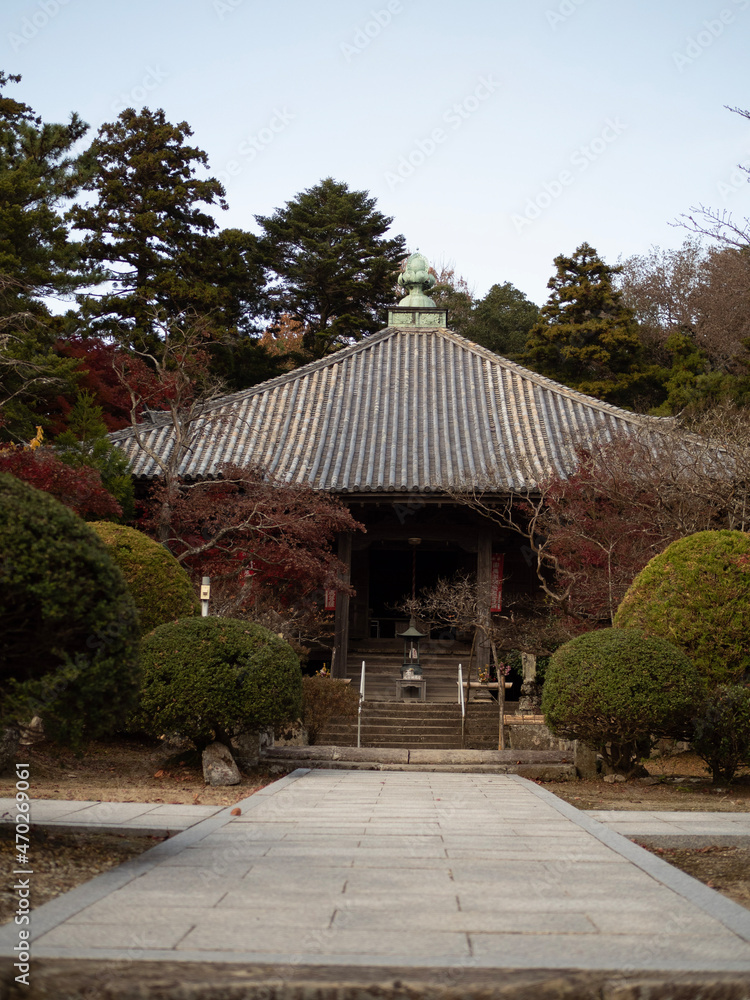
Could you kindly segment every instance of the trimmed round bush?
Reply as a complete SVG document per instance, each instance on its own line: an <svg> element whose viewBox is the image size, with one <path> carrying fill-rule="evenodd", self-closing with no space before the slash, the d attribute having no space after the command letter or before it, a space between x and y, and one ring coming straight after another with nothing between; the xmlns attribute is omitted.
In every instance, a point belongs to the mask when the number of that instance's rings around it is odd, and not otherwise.
<svg viewBox="0 0 750 1000"><path fill-rule="evenodd" d="M200 603L186 571L163 546L136 529L110 522L94 522L89 525L94 529L107 547L110 555L121 570L129 587L139 613L141 629L144 634L169 621L200 614Z"/></svg>
<svg viewBox="0 0 750 1000"><path fill-rule="evenodd" d="M0 718L6 727L27 724L35 714L42 718L48 736L72 744L116 731L133 708L138 689L138 650L139 630L136 610L124 578L96 533L72 511L49 495L7 474L0 474L0 592L2 596L2 622L0 631Z"/></svg>
<svg viewBox="0 0 750 1000"><path fill-rule="evenodd" d="M228 618L209 617L183 619L160 626L144 638L141 651L142 681L140 708L133 722L137 727L156 736L174 732L192 740L201 751L214 739L224 743L237 733L296 721L301 711L301 672L298 658L290 646L275 634L252 622Z"/></svg>
<svg viewBox="0 0 750 1000"><path fill-rule="evenodd" d="M709 766L714 784L732 780L738 767L743 764L750 764L750 687L743 685L721 685L708 695L695 722L691 744L696 753Z"/></svg>
<svg viewBox="0 0 750 1000"><path fill-rule="evenodd" d="M548 727L556 736L580 740L601 754L609 770L628 775L635 771L644 746L648 751L649 740L669 737L684 738L690 732L691 720L703 696L700 674L683 652L665 640L648 636L636 629L606 629L579 636L560 647L550 658L543 689L542 708Z"/></svg>
<svg viewBox="0 0 750 1000"><path fill-rule="evenodd" d="M615 628L638 628L672 642L688 655L711 687L740 680L750 669L750 535L744 532L723 530L696 533L674 542L662 553L653 558L636 578L623 599L614 620Z"/></svg>

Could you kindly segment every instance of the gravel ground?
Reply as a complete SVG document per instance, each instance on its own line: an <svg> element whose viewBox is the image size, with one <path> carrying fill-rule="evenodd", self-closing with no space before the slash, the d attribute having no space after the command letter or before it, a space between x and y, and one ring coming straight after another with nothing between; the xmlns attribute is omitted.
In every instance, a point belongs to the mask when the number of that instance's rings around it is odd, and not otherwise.
<svg viewBox="0 0 750 1000"><path fill-rule="evenodd" d="M732 847L708 846L696 849L686 849L646 848L653 853L741 905L750 909L750 847Z"/></svg>
<svg viewBox="0 0 750 1000"><path fill-rule="evenodd" d="M77 753L65 747L57 747L45 741L21 749L24 763L29 763L29 793L32 799L52 799L94 801L144 802L177 804L232 805L280 776L279 771L260 768L244 774L240 784L227 787L209 787L204 782L200 756L187 745L181 747L154 740L120 737L91 743ZM0 796L11 796L15 793L13 771L7 771L0 778Z"/></svg>
<svg viewBox="0 0 750 1000"><path fill-rule="evenodd" d="M32 831L29 864L35 874L31 877L32 909L37 907L154 846L165 838L123 835L108 833L67 833ZM17 903L10 874L14 868L15 840L13 827L2 826L0 830L0 869L4 874L0 888L0 924L8 922L13 918Z"/></svg>

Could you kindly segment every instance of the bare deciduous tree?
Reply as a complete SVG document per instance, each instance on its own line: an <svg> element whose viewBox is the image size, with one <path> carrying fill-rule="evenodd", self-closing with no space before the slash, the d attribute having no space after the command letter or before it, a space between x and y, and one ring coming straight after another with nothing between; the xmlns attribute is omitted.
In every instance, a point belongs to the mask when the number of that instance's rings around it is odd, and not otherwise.
<svg viewBox="0 0 750 1000"><path fill-rule="evenodd" d="M132 349L113 355L113 366L119 380L129 396L132 434L138 446L158 468L162 485L161 506L156 536L162 543L169 538L173 504L179 491L180 471L183 461L194 445L197 435L207 433L206 425L221 419L207 410L207 405L222 393L223 384L210 373L208 356L204 348L210 336L209 322L194 314L171 318L155 309L150 315L150 320L157 335L154 348ZM145 433L157 419L168 426L171 437L171 448L153 447L148 441Z"/></svg>
<svg viewBox="0 0 750 1000"><path fill-rule="evenodd" d="M561 631L601 627L612 623L618 605L636 574L673 540L702 530L728 529L746 531L750 526L750 413L728 403L684 427L675 422L617 438L588 449L577 448L577 469L571 476L551 475L535 480L529 472L530 487L507 493L491 482L454 490L451 496L502 527L522 536L532 552L540 588L549 603L562 616Z"/></svg>
<svg viewBox="0 0 750 1000"><path fill-rule="evenodd" d="M681 214L678 225L700 236L707 236L717 241L724 246L746 251L750 248L750 218L746 217L739 222L734 219L731 212L724 210L719 210L700 204L687 213ZM750 110L727 106L728 110L750 121ZM738 168L747 175L750 183L750 168L739 163Z"/></svg>

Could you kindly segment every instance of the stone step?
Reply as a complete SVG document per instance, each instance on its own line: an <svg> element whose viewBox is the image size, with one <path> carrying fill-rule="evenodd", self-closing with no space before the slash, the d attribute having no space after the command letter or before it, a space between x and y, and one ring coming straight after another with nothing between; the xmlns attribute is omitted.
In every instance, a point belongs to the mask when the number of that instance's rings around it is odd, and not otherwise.
<svg viewBox="0 0 750 1000"><path fill-rule="evenodd" d="M302 763L281 760L270 762L279 769L290 770L300 766L320 769L362 770L445 773L515 774L533 781L545 782L554 781L573 781L577 779L576 767L572 764L537 764L505 765L483 764L386 764L374 762L328 761Z"/></svg>
<svg viewBox="0 0 750 1000"><path fill-rule="evenodd" d="M461 718L460 712L436 713L401 712L384 710L376 712L367 712L363 709L361 716L362 721L378 723L395 724L425 723L429 724L434 723L446 725L452 725L460 722Z"/></svg>
<svg viewBox="0 0 750 1000"><path fill-rule="evenodd" d="M463 747L475 749L497 749L497 735L489 736L466 734L463 741L459 733L438 735L397 733L373 735L362 732L360 745L372 747L387 747L402 748L426 746L436 749L459 749ZM330 743L341 746L356 746L357 738L356 729L349 733L337 731L327 731L321 734L326 744Z"/></svg>
<svg viewBox="0 0 750 1000"><path fill-rule="evenodd" d="M398 686L401 675L402 656L400 650L395 654L378 654L368 657L348 657L347 674L353 686L359 688L362 659L365 659L365 686L367 699L381 699L390 701L401 700L405 696ZM426 682L426 695L430 703L458 703L458 663L466 660L468 656L454 653L432 654L425 652L420 660ZM406 695L406 701L417 700L413 695ZM465 662L466 672L469 665Z"/></svg>
<svg viewBox="0 0 750 1000"><path fill-rule="evenodd" d="M411 702L365 701L362 706L363 711L369 714L386 713L394 714L432 715L445 715L460 714L460 707L457 703L451 704L434 704L430 702Z"/></svg>
<svg viewBox="0 0 750 1000"><path fill-rule="evenodd" d="M427 741L433 749L452 749L470 747L479 750L496 749L498 743L499 715L497 702L470 702L464 724L462 737L460 708L457 704L413 703L370 701L362 705L360 739L362 745L373 747L404 747L425 746ZM319 735L317 744L355 745L357 738L357 720L332 719ZM507 703L506 732L508 743L512 725L528 729L527 716L516 716L512 714L517 708L517 703Z"/></svg>
<svg viewBox="0 0 750 1000"><path fill-rule="evenodd" d="M280 757L299 760L325 759L370 760L383 762L420 763L501 763L508 764L550 762L573 762L572 751L546 750L504 750L480 751L468 750L434 751L424 752L405 749L392 749L356 748L326 745L317 745L312 747L277 747L267 748L263 755L270 760Z"/></svg>
<svg viewBox="0 0 750 1000"><path fill-rule="evenodd" d="M411 723L393 722L389 723L386 719L376 722L370 721L362 723L362 730L372 734L399 732L407 733L411 732L420 733L450 734L461 728L459 724L448 722L441 723L421 720Z"/></svg>
<svg viewBox="0 0 750 1000"><path fill-rule="evenodd" d="M402 734L407 735L411 734L440 736L460 733L461 725L432 725L426 724L410 726L381 724L362 723L361 732L371 736ZM326 732L338 731L343 733L356 731L358 722L354 722L343 722L336 725L332 724L326 727Z"/></svg>
<svg viewBox="0 0 750 1000"><path fill-rule="evenodd" d="M376 749L386 749L390 748L397 749L401 748L412 749L430 749L443 751L452 749L459 750L463 747L460 740L431 740L415 741L395 740L391 741L387 740L379 740L375 742L362 741L361 746Z"/></svg>
<svg viewBox="0 0 750 1000"><path fill-rule="evenodd" d="M445 749L424 747L416 748L357 748L338 746L316 746L312 747L280 747L267 749L262 756L268 764L292 770L299 767L374 770L421 771L461 773L515 773L533 780L573 780L577 777L572 755L553 751L514 751Z"/></svg>

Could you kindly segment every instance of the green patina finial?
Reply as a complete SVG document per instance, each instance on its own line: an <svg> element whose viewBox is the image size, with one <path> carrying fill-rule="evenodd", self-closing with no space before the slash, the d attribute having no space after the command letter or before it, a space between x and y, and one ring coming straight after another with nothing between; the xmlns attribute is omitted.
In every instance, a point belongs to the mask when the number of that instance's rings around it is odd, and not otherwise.
<svg viewBox="0 0 750 1000"><path fill-rule="evenodd" d="M429 263L426 257L419 253L413 253L406 262L404 270L398 277L398 285L407 289L408 294L399 302L399 307L422 308L436 308L436 303L425 293L436 284L436 278L429 270Z"/></svg>

